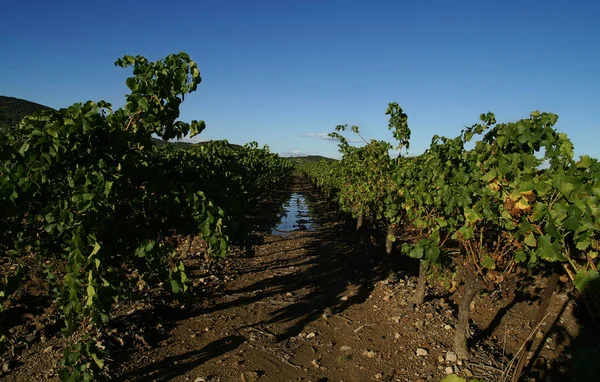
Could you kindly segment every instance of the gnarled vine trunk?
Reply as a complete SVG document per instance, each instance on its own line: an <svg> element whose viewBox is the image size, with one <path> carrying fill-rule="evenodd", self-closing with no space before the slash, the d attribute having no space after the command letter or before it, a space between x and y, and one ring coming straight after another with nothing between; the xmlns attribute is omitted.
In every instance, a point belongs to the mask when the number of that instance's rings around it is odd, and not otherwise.
<svg viewBox="0 0 600 382"><path fill-rule="evenodd" d="M361 212L357 218L357 222L356 231L360 230L363 224L364 214Z"/></svg>
<svg viewBox="0 0 600 382"><path fill-rule="evenodd" d="M539 326L546 316L546 313L550 304L551 299L558 284L559 278L559 273L555 271L551 277L548 284L543 293L541 302L535 317L532 327L532 329L526 341L521 348L522 350L517 354L519 361L513 375L512 382L517 382L526 363L528 354L530 352L536 332L539 330Z"/></svg>
<svg viewBox="0 0 600 382"><path fill-rule="evenodd" d="M385 244L386 250L386 254L390 255L392 251L394 239L396 234L396 230L394 225L390 224L387 231L386 238L386 246Z"/></svg>
<svg viewBox="0 0 600 382"><path fill-rule="evenodd" d="M424 260L420 260L419 271L419 276L417 286L413 296L413 303L418 306L422 305L424 301L425 294L427 282L427 273L430 266L428 262Z"/></svg>
<svg viewBox="0 0 600 382"><path fill-rule="evenodd" d="M192 234L188 234L186 238L186 244L183 253L183 257L186 257L189 253L191 249L194 237L193 238Z"/></svg>
<svg viewBox="0 0 600 382"><path fill-rule="evenodd" d="M461 300L459 306L458 322L456 327L453 345L453 349L454 351L460 359L469 359L469 353L467 343L467 336L469 328L469 321L470 305L474 298L483 288L482 282L476 274L472 270L468 269L465 276L464 292Z"/></svg>

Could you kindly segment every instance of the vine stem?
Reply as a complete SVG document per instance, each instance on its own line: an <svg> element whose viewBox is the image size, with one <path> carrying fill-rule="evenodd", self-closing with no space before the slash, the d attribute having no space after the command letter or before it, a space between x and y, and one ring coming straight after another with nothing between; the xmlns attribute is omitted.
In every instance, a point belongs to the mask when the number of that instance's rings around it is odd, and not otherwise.
<svg viewBox="0 0 600 382"><path fill-rule="evenodd" d="M533 343L533 338L541 325L543 321L548 314L546 313L555 290L558 284L559 278L559 274L556 270L552 275L550 280L542 295L542 300L538 309L531 332L516 356L520 359L513 375L512 382L518 382L518 380L527 360L527 355L530 350Z"/></svg>
<svg viewBox="0 0 600 382"><path fill-rule="evenodd" d="M138 110L136 114L130 119L125 129L127 131L134 121L138 121L137 120L142 112L142 110Z"/></svg>

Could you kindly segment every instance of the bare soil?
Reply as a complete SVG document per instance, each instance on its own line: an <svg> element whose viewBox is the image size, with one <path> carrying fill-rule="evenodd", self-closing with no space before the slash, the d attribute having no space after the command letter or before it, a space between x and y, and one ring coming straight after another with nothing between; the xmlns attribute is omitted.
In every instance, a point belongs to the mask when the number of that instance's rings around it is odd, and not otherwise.
<svg viewBox="0 0 600 382"><path fill-rule="evenodd" d="M256 233L261 242L255 245L255 254L250 258L239 249L215 266L210 266L199 256L191 256L186 265L193 282L191 298L183 306L157 290L140 301L119 303L110 322L112 360L106 364L113 380L132 381L440 381L450 370L465 378L475 377L491 381L503 381L513 356L529 334L546 278L524 279L513 292L478 296L471 308L471 360L454 360L451 347L461 290L451 293L433 283L423 306L416 308L409 302L416 285L417 262L402 256L396 248L391 256L386 255L382 241L386 235L376 231L354 232L355 224L342 216L312 188L297 178L287 189L280 192L277 204L295 191L307 197L312 219L311 228L273 235L272 226L265 223ZM572 350L581 334L578 319L581 313L568 288L563 285L555 295L532 350L533 359L521 380L568 381ZM34 332L33 339L20 349L9 369L1 378L7 381L30 381L57 380L56 363L66 342L51 321L36 326L31 319L16 320L23 336Z"/></svg>

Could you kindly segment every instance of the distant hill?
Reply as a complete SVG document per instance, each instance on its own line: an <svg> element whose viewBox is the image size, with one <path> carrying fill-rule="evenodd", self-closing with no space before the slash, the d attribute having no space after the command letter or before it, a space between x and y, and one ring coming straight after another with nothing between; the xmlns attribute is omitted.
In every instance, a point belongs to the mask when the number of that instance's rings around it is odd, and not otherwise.
<svg viewBox="0 0 600 382"><path fill-rule="evenodd" d="M167 142L161 139L152 138L152 142L157 145L160 146L167 144L169 144L177 148L187 150L192 148L209 144L209 143L213 141L203 141L194 143L190 142L174 141L176 142ZM229 147L234 149L238 149L243 146L237 144L229 143Z"/></svg>
<svg viewBox="0 0 600 382"><path fill-rule="evenodd" d="M26 116L30 115L39 110L52 110L52 108L32 102L12 97L0 96L0 128L13 126L17 124Z"/></svg>
<svg viewBox="0 0 600 382"><path fill-rule="evenodd" d="M322 161L323 160L329 162L335 162L336 160L331 158L325 157L318 155L310 155L306 156L302 156L288 157L286 159L290 160L293 164L298 165L309 163Z"/></svg>

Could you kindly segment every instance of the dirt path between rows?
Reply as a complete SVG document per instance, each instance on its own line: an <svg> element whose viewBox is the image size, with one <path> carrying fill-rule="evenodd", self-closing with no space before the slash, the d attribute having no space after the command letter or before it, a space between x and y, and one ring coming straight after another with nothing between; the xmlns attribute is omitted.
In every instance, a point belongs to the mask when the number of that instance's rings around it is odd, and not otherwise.
<svg viewBox="0 0 600 382"><path fill-rule="evenodd" d="M236 252L223 262L220 268L208 270L200 260L186 264L194 285L192 298L183 309L166 301L162 304L143 302L127 307L116 333L124 333L121 349L113 352L114 362L109 365L116 380L139 381L345 381L439 381L450 372L492 380L500 378L513 350L517 348L528 332L527 323L537 307L526 299L475 304L473 315L486 337L481 338L473 359L467 362L457 361L450 352L457 310L454 298L447 294L435 294L418 310L409 303L415 280L415 264L399 255L386 256L381 245L375 246L368 234L355 234L351 222L343 220L307 183L296 180L285 193L297 192L307 197L312 223L311 228L276 234L270 230L258 232L263 242L255 247L256 253L252 258ZM36 366L17 370L8 380L38 380L57 377L48 373L48 356L43 353L46 344L31 348L29 359ZM559 346L548 341L540 357L560 359ZM559 296L550 308L552 317L567 305L566 295ZM500 326L494 319L495 312L510 304Z"/></svg>

